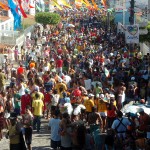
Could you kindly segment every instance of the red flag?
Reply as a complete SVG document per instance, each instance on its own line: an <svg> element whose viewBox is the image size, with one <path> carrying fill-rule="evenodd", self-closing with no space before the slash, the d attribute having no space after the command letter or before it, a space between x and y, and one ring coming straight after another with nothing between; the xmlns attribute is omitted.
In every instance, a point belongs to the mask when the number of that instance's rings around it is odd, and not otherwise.
<svg viewBox="0 0 150 150"><path fill-rule="evenodd" d="M19 5L20 9L20 11L25 19L26 17L27 19L27 16L23 9L21 5L21 0L18 0Z"/></svg>
<svg viewBox="0 0 150 150"><path fill-rule="evenodd" d="M36 8L34 7L29 4L29 8Z"/></svg>

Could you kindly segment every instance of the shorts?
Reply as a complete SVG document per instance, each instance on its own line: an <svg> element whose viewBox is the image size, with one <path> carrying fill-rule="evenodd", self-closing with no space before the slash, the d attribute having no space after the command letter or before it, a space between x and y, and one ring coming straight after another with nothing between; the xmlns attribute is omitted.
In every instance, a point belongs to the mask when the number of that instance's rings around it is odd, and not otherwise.
<svg viewBox="0 0 150 150"><path fill-rule="evenodd" d="M30 127L26 128L24 128L25 136L25 140L27 145L30 145L32 142L32 128Z"/></svg>
<svg viewBox="0 0 150 150"><path fill-rule="evenodd" d="M55 111L57 108L57 106L51 106L51 112L55 112Z"/></svg>
<svg viewBox="0 0 150 150"><path fill-rule="evenodd" d="M53 141L51 138L51 148L55 149L59 147L61 147L61 141Z"/></svg>
<svg viewBox="0 0 150 150"><path fill-rule="evenodd" d="M107 113L105 112L101 112L99 113L101 117L107 117Z"/></svg>

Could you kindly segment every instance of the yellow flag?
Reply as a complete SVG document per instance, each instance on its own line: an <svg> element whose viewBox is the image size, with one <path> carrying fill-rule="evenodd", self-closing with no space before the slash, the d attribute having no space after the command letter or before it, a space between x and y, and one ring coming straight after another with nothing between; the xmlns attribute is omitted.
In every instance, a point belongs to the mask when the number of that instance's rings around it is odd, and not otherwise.
<svg viewBox="0 0 150 150"><path fill-rule="evenodd" d="M87 1L89 0L84 0L84 1L86 4L86 6L91 6L91 4Z"/></svg>
<svg viewBox="0 0 150 150"><path fill-rule="evenodd" d="M63 10L63 8L58 4L56 0L54 0L52 1L54 6L56 6L59 10Z"/></svg>
<svg viewBox="0 0 150 150"><path fill-rule="evenodd" d="M61 0L61 3L65 6L69 8L71 8L73 7L69 5L66 1L67 0Z"/></svg>
<svg viewBox="0 0 150 150"><path fill-rule="evenodd" d="M87 7L87 4L83 1L85 0L81 0L81 3L86 5Z"/></svg>

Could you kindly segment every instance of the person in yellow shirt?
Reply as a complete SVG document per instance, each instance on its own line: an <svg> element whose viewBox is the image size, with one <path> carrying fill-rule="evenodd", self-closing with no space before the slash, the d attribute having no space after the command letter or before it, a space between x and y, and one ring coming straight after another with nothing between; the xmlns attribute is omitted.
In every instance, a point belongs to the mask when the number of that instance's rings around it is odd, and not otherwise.
<svg viewBox="0 0 150 150"><path fill-rule="evenodd" d="M55 88L58 92L58 94L60 94L66 91L67 91L67 87L65 83L63 83L61 78L59 78L57 83L56 84ZM61 90L60 91L60 89L61 89Z"/></svg>
<svg viewBox="0 0 150 150"><path fill-rule="evenodd" d="M34 115L33 124L33 130L37 129L37 133L38 132L40 131L41 119L41 118L43 114L43 112L44 104L42 99L40 99L40 95L37 91L37 93L35 93L35 100L32 101L33 115ZM37 125L37 128L36 127Z"/></svg>
<svg viewBox="0 0 150 150"><path fill-rule="evenodd" d="M97 103L97 108L98 112L101 116L103 123L101 124L103 124L102 128L102 132L105 132L106 127L106 123L107 111L107 105L108 105L107 101L104 100L104 94L100 94L100 97L98 102Z"/></svg>
<svg viewBox="0 0 150 150"><path fill-rule="evenodd" d="M84 106L86 107L86 111L87 119L88 121L88 117L91 112L92 114L92 108L94 107L94 103L93 99L94 95L92 94L90 94L88 95L89 99L84 102Z"/></svg>
<svg viewBox="0 0 150 150"><path fill-rule="evenodd" d="M32 101L33 101L37 98L35 97L36 93L38 93L40 98L38 99L41 99L43 102L44 98L44 94L38 91L40 90L36 87L34 91L31 96L32 97Z"/></svg>

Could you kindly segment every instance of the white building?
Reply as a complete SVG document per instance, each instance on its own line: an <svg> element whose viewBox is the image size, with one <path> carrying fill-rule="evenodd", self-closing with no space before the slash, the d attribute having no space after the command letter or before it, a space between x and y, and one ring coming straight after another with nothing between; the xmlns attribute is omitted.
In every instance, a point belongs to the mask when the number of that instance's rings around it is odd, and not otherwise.
<svg viewBox="0 0 150 150"><path fill-rule="evenodd" d="M14 19L10 11L3 11L5 10L1 11L0 16L0 31L4 31L5 30L9 31L13 31L14 25Z"/></svg>

